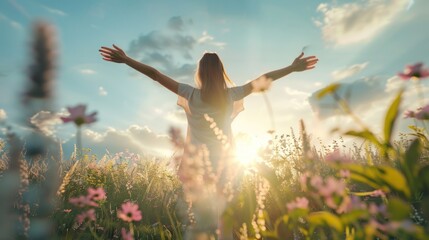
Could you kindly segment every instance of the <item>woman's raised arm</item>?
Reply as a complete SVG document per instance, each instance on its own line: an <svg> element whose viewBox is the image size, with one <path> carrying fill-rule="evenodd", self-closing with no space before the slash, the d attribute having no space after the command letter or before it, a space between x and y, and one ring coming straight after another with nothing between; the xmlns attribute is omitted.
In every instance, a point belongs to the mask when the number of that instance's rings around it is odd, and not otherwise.
<svg viewBox="0 0 429 240"><path fill-rule="evenodd" d="M179 83L171 78L163 74L156 69L150 66L137 61L126 55L126 53L120 48L113 44L113 48L105 47L104 46L99 49L99 51L103 58L103 60L119 63L124 63L154 80L158 82L165 87L171 91L177 94L178 90Z"/></svg>
<svg viewBox="0 0 429 240"><path fill-rule="evenodd" d="M269 72L262 75L249 83L252 88L252 92L258 92L267 90L271 86L271 82L283 77L293 72L299 72L308 70L313 69L318 61L317 57L314 56L304 57L304 53L302 53L296 58L295 58L292 64L286 67Z"/></svg>

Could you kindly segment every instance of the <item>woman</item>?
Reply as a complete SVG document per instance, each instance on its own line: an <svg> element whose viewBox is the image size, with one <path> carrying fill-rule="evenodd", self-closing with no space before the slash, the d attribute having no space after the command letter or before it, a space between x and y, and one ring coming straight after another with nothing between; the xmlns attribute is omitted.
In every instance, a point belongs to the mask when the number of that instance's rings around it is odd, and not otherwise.
<svg viewBox="0 0 429 240"><path fill-rule="evenodd" d="M234 144L232 138L231 124L236 115L244 109L241 101L252 92L257 92L266 90L272 82L293 72L305 71L314 68L318 60L315 56L303 57L305 53L302 53L295 59L291 65L277 70L266 73L255 79L241 86L232 87L233 83L229 78L226 73L221 60L216 53L205 53L199 62L195 77L197 89L187 84L180 83L163 74L154 68L145 64L139 62L127 56L123 50L113 44L113 48L103 47L99 50L104 60L119 63L123 63L131 67L158 82L169 90L178 95L178 105L184 108L187 116L188 124L188 129L186 141L186 146L200 146L204 145L207 149L209 158L215 172L219 174L222 170L222 166L226 164L221 162L228 158L230 151L224 151L224 149L232 149ZM227 237L224 236L223 239L232 239L231 236ZM187 149L184 150L186 155Z"/></svg>

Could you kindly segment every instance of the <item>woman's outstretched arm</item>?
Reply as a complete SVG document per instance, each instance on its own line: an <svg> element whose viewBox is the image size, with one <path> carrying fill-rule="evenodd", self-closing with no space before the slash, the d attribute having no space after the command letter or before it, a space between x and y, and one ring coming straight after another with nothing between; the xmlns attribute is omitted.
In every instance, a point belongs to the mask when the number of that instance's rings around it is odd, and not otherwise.
<svg viewBox="0 0 429 240"><path fill-rule="evenodd" d="M251 85L247 87L248 90L251 86L251 92L258 92L267 90L271 86L271 82L281 78L293 72L299 72L308 70L313 69L318 61L317 57L314 56L304 57L304 53L302 53L296 58L295 58L292 64L286 67L269 72L262 75L256 79L245 85Z"/></svg>
<svg viewBox="0 0 429 240"><path fill-rule="evenodd" d="M303 52L296 58L295 58L292 64L286 67L266 73L264 75L265 77L270 79L274 81L287 75L293 72L299 72L309 70L315 68L315 66L318 61L317 57L315 56L303 57L304 53Z"/></svg>
<svg viewBox="0 0 429 240"><path fill-rule="evenodd" d="M171 78L163 74L156 69L150 66L137 61L126 55L126 53L120 48L113 44L113 48L104 47L104 46L99 49L100 54L102 55L104 60L112 62L120 63L124 63L154 80L158 82L165 87L171 91L177 94L178 92L179 83Z"/></svg>

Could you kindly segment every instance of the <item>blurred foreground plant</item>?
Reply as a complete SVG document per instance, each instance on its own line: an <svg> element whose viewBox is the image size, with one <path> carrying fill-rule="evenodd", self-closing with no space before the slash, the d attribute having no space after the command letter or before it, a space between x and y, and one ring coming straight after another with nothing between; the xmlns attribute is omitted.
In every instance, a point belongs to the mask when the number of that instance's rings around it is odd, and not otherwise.
<svg viewBox="0 0 429 240"><path fill-rule="evenodd" d="M56 60L56 43L54 27L45 22L40 21L35 23L33 27L32 60L28 74L28 81L25 85L25 89L22 96L23 110L23 117L30 131L24 138L25 143L9 129L7 135L10 148L9 161L9 166L0 179L0 201L2 206L0 210L0 231L5 239L29 238L34 239L52 239L55 232L54 224L50 218L55 206L55 192L58 186L58 165L59 153L51 139L43 134L40 130L29 121L39 111L48 111L52 108L53 102ZM45 157L46 168L44 179L38 183L29 181L32 162L36 162Z"/></svg>

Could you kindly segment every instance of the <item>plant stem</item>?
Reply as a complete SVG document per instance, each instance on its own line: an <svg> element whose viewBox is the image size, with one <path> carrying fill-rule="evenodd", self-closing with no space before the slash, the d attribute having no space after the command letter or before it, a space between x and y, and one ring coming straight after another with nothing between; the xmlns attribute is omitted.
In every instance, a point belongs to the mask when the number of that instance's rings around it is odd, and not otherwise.
<svg viewBox="0 0 429 240"><path fill-rule="evenodd" d="M412 79L415 83L418 93L421 106L422 108L424 105L424 95L421 82L419 78L417 78L413 77Z"/></svg>
<svg viewBox="0 0 429 240"><path fill-rule="evenodd" d="M94 238L98 240L102 240L97 234L94 230L92 226L90 226L92 225L88 223L88 227L90 230L91 234Z"/></svg>
<svg viewBox="0 0 429 240"><path fill-rule="evenodd" d="M79 126L77 127L76 138L76 159L78 160L82 158L82 144L81 127Z"/></svg>
<svg viewBox="0 0 429 240"><path fill-rule="evenodd" d="M262 94L264 98L264 99L268 112L271 124L271 129L269 130L273 130L277 129L275 127L274 116L273 112L272 107L268 98L266 94L264 93L266 92L262 92Z"/></svg>

